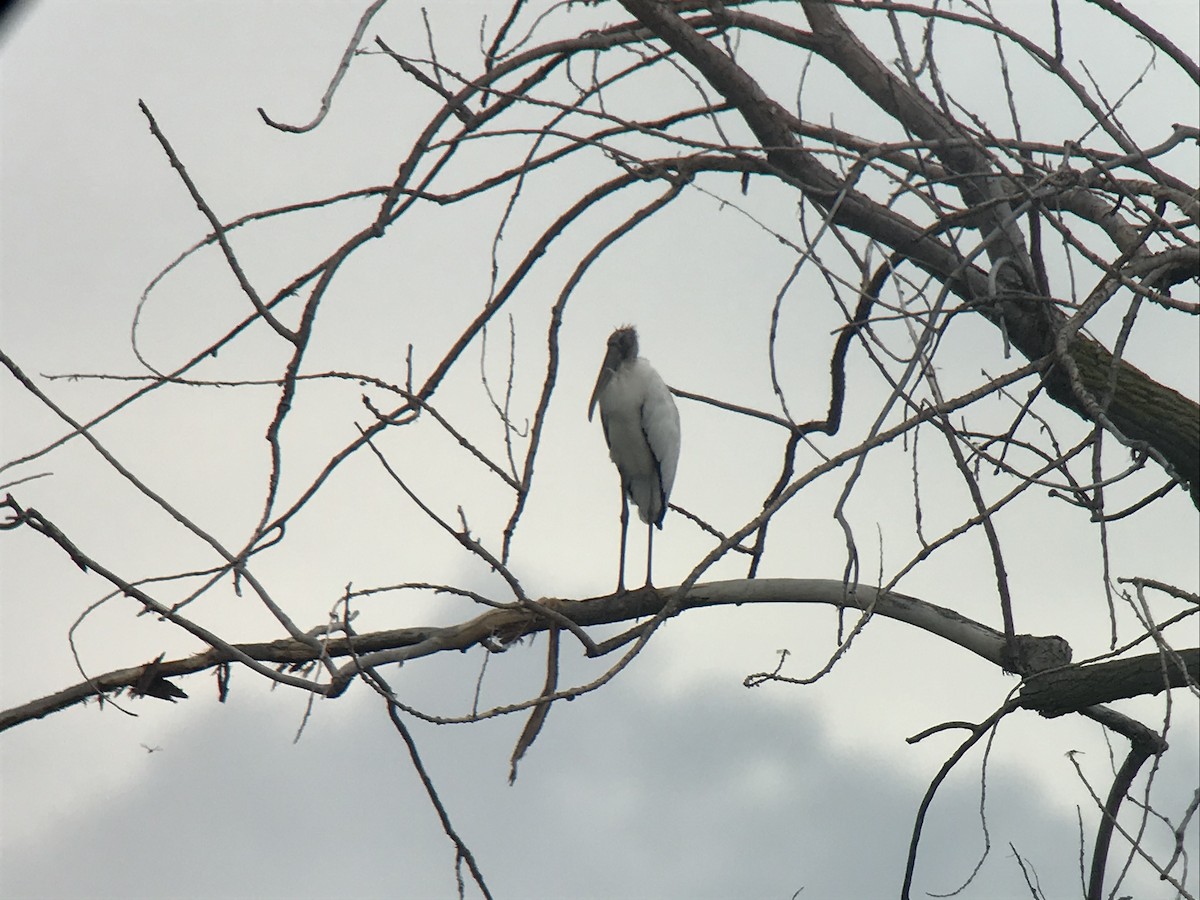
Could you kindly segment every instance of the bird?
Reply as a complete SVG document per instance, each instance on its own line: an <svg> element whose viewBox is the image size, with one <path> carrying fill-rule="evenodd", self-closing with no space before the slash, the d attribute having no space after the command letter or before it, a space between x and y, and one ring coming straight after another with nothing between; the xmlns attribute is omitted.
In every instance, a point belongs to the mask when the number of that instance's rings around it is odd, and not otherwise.
<svg viewBox="0 0 1200 900"><path fill-rule="evenodd" d="M624 593L625 554L630 500L636 505L640 518L648 527L646 586L650 588L653 534L656 527L661 530L676 473L681 443L679 414L669 388L647 360L638 356L638 336L634 326L623 326L615 330L608 339L606 352L588 408L589 422L598 404L604 434L611 459L619 472L621 492L621 538L617 594Z"/></svg>

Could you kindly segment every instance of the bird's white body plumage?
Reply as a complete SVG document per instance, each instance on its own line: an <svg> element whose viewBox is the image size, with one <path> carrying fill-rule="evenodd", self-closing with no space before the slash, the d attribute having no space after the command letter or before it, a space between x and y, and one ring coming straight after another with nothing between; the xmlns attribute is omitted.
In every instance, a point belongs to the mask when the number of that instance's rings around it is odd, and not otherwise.
<svg viewBox="0 0 1200 900"><path fill-rule="evenodd" d="M647 360L639 357L621 363L602 386L596 398L611 459L618 469L623 483L643 522L661 527L675 477L681 441L679 415L668 388L663 380Z"/></svg>
<svg viewBox="0 0 1200 900"><path fill-rule="evenodd" d="M648 361L639 357L637 332L631 325L615 330L607 341L607 350L588 408L589 421L599 404L605 438L621 480L621 534L617 592L623 593L629 499L637 506L640 518L647 526L647 563L646 586L651 586L653 534L655 527L661 529L676 472L680 448L680 421L670 390Z"/></svg>

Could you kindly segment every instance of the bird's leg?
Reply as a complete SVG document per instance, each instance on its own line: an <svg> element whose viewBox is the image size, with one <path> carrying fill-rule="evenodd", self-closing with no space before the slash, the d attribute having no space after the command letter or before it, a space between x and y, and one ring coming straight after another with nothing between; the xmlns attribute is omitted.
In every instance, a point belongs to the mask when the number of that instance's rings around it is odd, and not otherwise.
<svg viewBox="0 0 1200 900"><path fill-rule="evenodd" d="M627 492L623 483L621 489L622 506L621 511L621 532L617 594L625 593L624 580L624 573L628 519L629 515Z"/></svg>
<svg viewBox="0 0 1200 900"><path fill-rule="evenodd" d="M647 561L646 581L645 586L650 588L651 584L651 573L652 551L653 535L655 527L653 523L648 523Z"/></svg>

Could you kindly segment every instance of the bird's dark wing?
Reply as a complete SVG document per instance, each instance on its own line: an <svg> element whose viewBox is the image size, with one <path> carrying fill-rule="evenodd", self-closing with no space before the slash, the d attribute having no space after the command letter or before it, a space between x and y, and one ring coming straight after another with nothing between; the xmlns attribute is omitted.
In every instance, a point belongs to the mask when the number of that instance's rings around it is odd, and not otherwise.
<svg viewBox="0 0 1200 900"><path fill-rule="evenodd" d="M658 375L647 365L652 377L652 388L648 391L641 408L641 427L656 468L660 503L655 524L660 526L674 482L680 450L681 438L679 415L668 388Z"/></svg>

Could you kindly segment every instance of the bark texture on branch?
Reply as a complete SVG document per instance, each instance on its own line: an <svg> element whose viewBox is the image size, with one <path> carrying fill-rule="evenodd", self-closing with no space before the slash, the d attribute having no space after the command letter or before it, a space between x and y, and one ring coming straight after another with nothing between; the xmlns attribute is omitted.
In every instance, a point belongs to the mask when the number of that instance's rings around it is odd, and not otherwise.
<svg viewBox="0 0 1200 900"><path fill-rule="evenodd" d="M1083 710L1095 705L1143 695L1154 695L1170 688L1179 688L1200 683L1200 648L1180 650L1175 655L1158 653L1083 666L1072 666L1032 676L1019 693L1022 707L1034 710L1049 718Z"/></svg>

